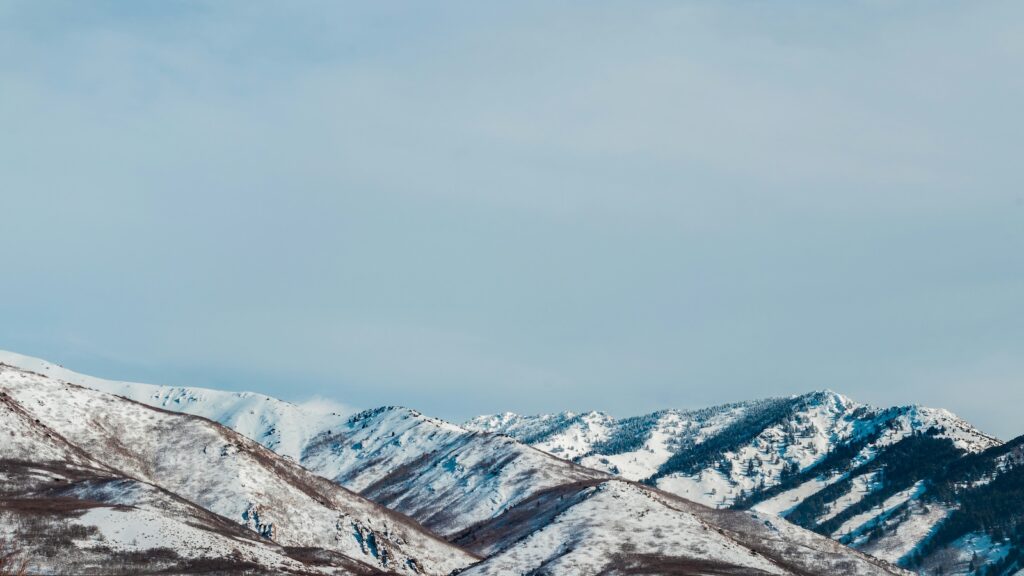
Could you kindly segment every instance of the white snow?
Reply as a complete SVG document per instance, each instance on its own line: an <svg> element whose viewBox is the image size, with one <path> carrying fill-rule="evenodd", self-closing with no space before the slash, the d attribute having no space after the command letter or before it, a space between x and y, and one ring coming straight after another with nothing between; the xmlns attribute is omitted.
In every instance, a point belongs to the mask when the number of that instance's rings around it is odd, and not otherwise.
<svg viewBox="0 0 1024 576"><path fill-rule="evenodd" d="M304 565L289 558L275 548L259 542L244 540L210 532L167 517L155 511L132 508L116 508L101 507L88 510L75 523L98 528L102 540L84 542L85 547L106 546L116 551L135 551L144 552L158 548L169 548L184 558L229 557L237 551L245 559L269 567L286 568L294 570L309 569Z"/></svg>
<svg viewBox="0 0 1024 576"><path fill-rule="evenodd" d="M599 412L522 416L510 413L476 418L461 427L402 408L377 409L350 418L352 410L323 399L297 405L254 393L116 382L81 375L38 359L0 351L0 362L33 371L43 376L0 368L0 386L12 390L17 406L0 404L0 437L9 438L4 449L8 456L115 466L147 481L174 483L174 490L231 519L287 543L315 542L349 554L368 554L365 542L339 535L353 527L388 532L393 526L373 523L378 514L363 504L333 502L346 514L340 521L337 509L317 507L293 485L277 483L250 446L213 431L184 427L167 414L114 405L107 395L89 395L62 382L80 385L171 411L202 416L221 423L329 479L385 503L445 535L497 516L542 489L579 480L602 478L602 474L560 459L572 459L584 466L632 480L650 479L674 456L714 438L760 405L756 402L689 411L667 410L643 417L632 438L621 439L621 421ZM912 434L934 428L960 448L976 453L1001 443L947 411L916 406L879 410L827 391L792 398L796 410L756 431L753 437L723 453L721 459L692 474L670 473L657 479L658 488L715 507L731 506L742 496L777 485L791 466L811 471L833 447L875 433L880 434L840 471L803 483L755 506L758 512L783 515L826 486L853 475L853 488L832 503L818 521L828 521L862 500L876 486L874 474L857 475L857 468L870 462L877 454ZM865 527L884 521L887 533L880 539L857 538L853 543L888 559L904 556L949 512L939 507L920 508L921 484L889 498L879 507L845 521L834 536L855 535ZM414 538L416 551L439 568L464 562L443 560L445 544ZM105 455L102 463L93 462L60 437ZM914 512L906 517L889 513L907 501ZM495 432L530 441L533 449ZM75 399L70 407L60 405L67 393ZM33 418L41 418L49 428L30 425ZM210 488L207 473L221 478ZM617 452L606 446L628 447Z"/></svg>
<svg viewBox="0 0 1024 576"><path fill-rule="evenodd" d="M659 487L685 497L693 498L709 506L724 507L732 505L741 495L771 487L779 482L787 466L796 466L801 469L810 467L821 459L838 440L849 438L856 432L855 423L846 417L854 405L847 397L831 392L823 392L809 396L805 406L791 415L789 419L769 425L757 433L751 441L735 450L724 454L724 459L731 464L731 472L727 475L716 467L707 467L695 474L686 475L674 473L657 480ZM775 498L770 504L765 504L763 509L789 510L794 506L793 497L805 497L812 493L809 489L816 486L820 489L824 484L815 480ZM738 417L748 408L742 407Z"/></svg>
<svg viewBox="0 0 1024 576"><path fill-rule="evenodd" d="M860 548L864 552L891 562L896 562L911 552L928 537L943 520L952 512L950 508L933 503L926 505L920 502L911 502L909 506L910 515L907 520L891 524L887 521L887 530L882 537L871 541Z"/></svg>
<svg viewBox="0 0 1024 576"><path fill-rule="evenodd" d="M971 574L970 563L975 557L979 565L997 562L1005 557L1010 547L1009 541L993 541L990 536L978 533L970 533L958 539L929 557L922 566L922 572L931 573L938 573L934 568L934 559L941 559L941 567L942 573L948 576L964 576Z"/></svg>
<svg viewBox="0 0 1024 576"><path fill-rule="evenodd" d="M6 351L0 350L0 362L52 378L123 397L159 408L201 416L223 424L281 454L299 460L302 450L314 436L331 427L342 423L355 411L348 406L322 398L315 398L297 405L253 392L230 392L197 387L169 386L107 380L77 373L46 361Z"/></svg>
<svg viewBox="0 0 1024 576"><path fill-rule="evenodd" d="M854 516L843 523L832 535L836 539L849 535L857 531L865 525L890 512L897 507L905 503L909 500L923 493L924 489L924 481L919 481L912 486L889 497L873 509Z"/></svg>
<svg viewBox="0 0 1024 576"><path fill-rule="evenodd" d="M646 441L640 449L633 451L616 454L587 456L579 461L582 465L612 473L629 480L638 481L649 477L675 453L670 444L676 439L671 430L678 428L681 419L679 415L674 413L669 413L660 418L657 425L652 430Z"/></svg>
<svg viewBox="0 0 1024 576"><path fill-rule="evenodd" d="M371 496L446 535L499 514L538 490L573 481L604 476L504 437L477 433L409 409L397 407L380 408L349 417L332 410L330 402L320 401L314 409L307 405L297 406L258 394L223 392L198 388L170 387L109 381L81 375L46 362L10 353L0 353L0 361L104 392L121 395L158 408L202 416L225 425L279 453L290 457L307 469L356 492L371 490ZM237 488L247 492L259 489L256 479L240 480ZM596 427L602 417L597 413L581 414L580 421ZM390 495L373 490L375 484L390 478ZM392 476L395 472L409 466L417 467L403 481ZM226 445L209 449L229 456L236 448ZM240 518L247 508L242 504L230 512L230 518Z"/></svg>
<svg viewBox="0 0 1024 576"><path fill-rule="evenodd" d="M783 516L825 487L853 477L851 489L830 503L818 522L828 521L862 500L878 486L876 473L859 474L860 469L874 460L882 451L918 432L928 432L940 438L949 438L959 448L975 453L1000 444L999 440L983 433L947 410L911 406L881 409L857 403L840 394L825 390L790 399L793 410L755 432L750 440L731 446L719 458L693 473L672 472L656 478L658 488L712 507L730 507L742 497L772 488L784 480L786 470L812 471L835 447L864 439L872 440L839 467L807 480L753 506L756 511ZM654 476L669 459L701 445L735 423L739 423L761 405L753 402L692 411L667 410L632 420L650 424L633 428L636 449L602 451L602 445L582 444L569 453L580 454L580 464L636 481ZM910 524L901 530L899 524L904 517L887 518L892 509L907 500L918 498L920 491L911 491L890 499L884 505L849 519L835 535L840 536L885 518L887 530L901 534L883 545L894 552L884 553L888 557L911 545L915 536L942 517L936 513L909 516ZM545 428L564 422L564 418L543 415L527 417L509 414L476 421L490 430L504 432L529 442L529 436L544 436ZM603 424L611 438L622 420ZM861 537L853 542L855 546L871 544ZM534 442L534 446L546 450L547 442ZM631 446L620 440L611 446Z"/></svg>
<svg viewBox="0 0 1024 576"><path fill-rule="evenodd" d="M465 576L525 574L542 567L545 573L567 576L588 576L601 573L612 560L612 555L624 552L637 555L645 554L728 563L738 567L759 570L769 574L788 574L785 570L711 528L703 521L686 512L670 508L646 491L622 482L610 481L591 489L592 495L559 515L550 523L509 548L464 572Z"/></svg>
<svg viewBox="0 0 1024 576"><path fill-rule="evenodd" d="M408 570L405 559L415 560L423 569L442 575L473 562L473 558L414 525L384 512L381 508L308 472L247 439L207 420L158 410L108 394L20 370L0 366L0 389L36 420L101 461L106 466L140 480L160 486L226 518L249 527L283 545L326 548L366 562L398 570ZM362 535L374 533L378 550L387 550L388 559L367 548Z"/></svg>
<svg viewBox="0 0 1024 576"><path fill-rule="evenodd" d="M828 511L818 519L819 523L825 522L835 517L851 506L857 504L878 487L876 480L878 476L878 472L873 472L859 475L853 478L850 483L851 485L850 491L830 503Z"/></svg>
<svg viewBox="0 0 1024 576"><path fill-rule="evenodd" d="M564 459L574 459L589 453L596 442L607 440L615 420L605 413L593 411L581 414L571 412L534 416L521 416L510 412L494 415L476 417L463 425L466 430L506 434L518 438L533 438L530 443L534 447Z"/></svg>
<svg viewBox="0 0 1024 576"><path fill-rule="evenodd" d="M792 489L783 492L772 498L759 503L753 507L753 510L765 513L779 515L784 515L800 504L803 500L819 491L834 481L839 476L835 476L833 479L828 481L817 478L807 481Z"/></svg>
<svg viewBox="0 0 1024 576"><path fill-rule="evenodd" d="M365 412L319 438L305 452L301 463L309 469L413 517L443 535L449 535L479 522L496 516L539 490L575 481L606 476L556 458L504 436L469 432L458 426L404 408L390 407Z"/></svg>

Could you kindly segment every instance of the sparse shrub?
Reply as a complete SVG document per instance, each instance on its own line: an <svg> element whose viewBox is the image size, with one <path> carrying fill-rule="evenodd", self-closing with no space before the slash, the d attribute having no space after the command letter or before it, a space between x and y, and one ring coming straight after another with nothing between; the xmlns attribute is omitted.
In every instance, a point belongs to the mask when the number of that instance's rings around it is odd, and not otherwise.
<svg viewBox="0 0 1024 576"><path fill-rule="evenodd" d="M5 541L0 540L0 576L26 576L28 572L28 561L17 547Z"/></svg>

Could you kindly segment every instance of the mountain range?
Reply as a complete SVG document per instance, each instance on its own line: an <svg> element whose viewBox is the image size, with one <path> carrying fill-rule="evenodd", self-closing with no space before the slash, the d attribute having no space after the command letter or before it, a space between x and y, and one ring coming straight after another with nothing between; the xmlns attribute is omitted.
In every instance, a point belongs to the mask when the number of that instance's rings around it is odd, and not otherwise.
<svg viewBox="0 0 1024 576"><path fill-rule="evenodd" d="M460 426L402 407L381 407L352 414L331 403L293 404L255 393L116 382L85 376L38 359L0 351L0 437L11 439L0 447L0 516L9 539L43 572L87 574L183 573L406 574L899 574L1015 574L1022 569L1024 439L1001 442L946 411L913 406L879 409L828 391L693 410L668 410L620 420L599 412L523 416L510 413L477 417Z"/></svg>

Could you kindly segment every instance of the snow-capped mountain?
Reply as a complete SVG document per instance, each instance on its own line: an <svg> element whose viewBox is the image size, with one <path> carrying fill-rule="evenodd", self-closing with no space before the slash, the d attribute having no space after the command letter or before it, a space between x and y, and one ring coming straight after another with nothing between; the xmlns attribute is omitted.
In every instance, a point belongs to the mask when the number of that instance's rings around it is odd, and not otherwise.
<svg viewBox="0 0 1024 576"><path fill-rule="evenodd" d="M323 446L358 450L368 462L387 454L365 481L401 495L406 487L439 486L430 469L463 468L456 481L462 492L441 489L431 505L451 507L462 525L482 517L453 536L457 539L499 534L486 562L457 545L444 542L401 515L371 503L222 426L204 418L170 412L18 368L0 364L0 433L14 439L0 451L0 514L5 520L5 535L15 537L44 571L116 574L158 570L172 573L345 574L421 573L426 574L569 574L628 573L675 574L682 566L770 574L816 573L788 569L814 562L823 570L843 566L850 574L893 575L900 571L798 528L787 526L776 547L752 539L707 515L716 511L560 460L505 437L475 433L402 409L378 409L350 419L346 428L324 438ZM483 515L467 514L460 502L480 503L479 494L519 484L521 477L546 471L550 487L520 496L500 495L505 506L485 507ZM429 481L416 484L403 468ZM390 445L406 448L395 453L380 450ZM384 435L369 433L374 429L395 431ZM809 537L813 546L798 545Z"/></svg>
<svg viewBox="0 0 1024 576"><path fill-rule="evenodd" d="M483 432L504 434L515 438L538 449L565 459L576 459L592 452L595 445L608 439L612 434L617 423L615 419L604 413L593 411L588 413L578 414L571 412L533 416L522 416L509 412L498 415L476 417L463 425L468 429Z"/></svg>
<svg viewBox="0 0 1024 576"><path fill-rule="evenodd" d="M295 405L255 393L233 393L197 388L161 386L107 380L79 374L39 359L2 351L0 360L63 381L114 394L165 410L197 415L214 420L301 464L305 468L388 507L408 515L444 536L495 516L539 490L579 480L603 477L603 473L568 462L504 436L477 433L407 408L395 407L376 408L347 417L336 411L323 411L319 406Z"/></svg>
<svg viewBox="0 0 1024 576"><path fill-rule="evenodd" d="M1002 445L956 459L946 457L941 444L923 438L923 446L912 452L905 451L900 463L883 470L880 484L897 482L901 469L919 468L922 461L928 462L913 488L923 494L891 508L888 500L881 505L888 513L882 515L867 529L853 531L840 537L840 541L855 545L872 554L883 555L909 540L902 534L927 530L927 536L908 552L898 548L902 563L928 574L1016 574L1024 562L1024 435ZM872 503L863 501L857 510L861 514ZM845 485L849 486L859 477L855 472ZM843 483L834 484L836 491L847 490ZM941 518L937 523L930 520L936 517ZM833 521L823 532L835 525Z"/></svg>
<svg viewBox="0 0 1024 576"><path fill-rule="evenodd" d="M510 414L477 417L464 425L470 429L508 434L553 453L572 454L577 463L651 485L709 506L748 509L779 516L889 561L949 573L966 573L1002 560L1014 546L1011 542L996 541L982 533L965 533L970 540L952 546L967 553L966 561L946 548L937 552L934 535L951 522L969 492L962 488L965 482L940 476L962 462L980 462L1003 449L1001 442L945 410L909 406L880 409L860 404L834 392L824 391L800 396L726 405L691 411L670 410L619 420L598 413L525 416ZM999 477L1008 465L990 464L991 477Z"/></svg>
<svg viewBox="0 0 1024 576"><path fill-rule="evenodd" d="M858 553L825 538L780 521L774 522L734 511L718 512L639 484L620 480L597 480L566 485L537 495L496 519L460 534L455 540L488 558L462 573L466 575L553 574L571 576L597 574L749 574L754 575L843 574L853 575L900 574L904 571L872 557Z"/></svg>
<svg viewBox="0 0 1024 576"><path fill-rule="evenodd" d="M101 469L56 462L32 464L1 460L0 467L4 476L0 486L0 521L4 525L3 539L15 541L31 561L33 570L56 574L130 574L159 572L178 573L215 569L224 570L263 570L279 574L308 574L313 571L303 562L290 556L292 552L242 527L154 486ZM371 566L345 558L353 573L375 573Z"/></svg>
<svg viewBox="0 0 1024 576"><path fill-rule="evenodd" d="M117 509L89 512L83 518L94 524L104 536L117 536L104 528L138 521L158 532L160 511L135 505L131 493L145 483L246 528L254 541L263 538L285 547L322 550L324 554L339 556L347 562L395 572L446 574L475 562L476 557L448 544L405 517L362 498L306 470L245 437L210 420L170 412L10 366L0 364L0 388L7 409L18 417L7 433L16 440L13 449L4 448L3 459L13 463L30 462L35 469L67 463L89 467L132 484L122 486L115 499L103 500L111 504L133 506L135 518L124 518ZM96 491L80 484L76 497L89 499ZM205 540L196 545L205 549L215 545Z"/></svg>
<svg viewBox="0 0 1024 576"><path fill-rule="evenodd" d="M124 397L141 403L171 411L201 416L220 423L282 455L298 460L304 448L314 436L343 422L356 411L342 404L323 400L295 404L254 392L231 392L195 387L158 385L108 380L77 373L47 361L7 351L0 350L0 362L71 383Z"/></svg>
<svg viewBox="0 0 1024 576"><path fill-rule="evenodd" d="M406 408L387 407L366 411L351 418L345 424L324 433L305 449L301 461L304 466L375 501L412 517L434 531L446 536L495 517L538 491L576 481L607 477L601 473L549 455L505 436L475 433Z"/></svg>
<svg viewBox="0 0 1024 576"><path fill-rule="evenodd" d="M253 567L277 573L330 570L361 574L383 570L438 573L465 567L467 574L530 573L675 573L681 570L753 573L896 573L887 561L927 574L1012 574L1021 567L1024 532L1024 438L1004 444L946 411L912 406L877 409L829 391L694 410L668 410L622 420L597 412L526 416L511 414L478 417L460 426L401 407L382 407L353 414L330 403L295 405L258 394L107 381L79 374L40 360L0 351L0 386L15 417L0 422L0 436L12 438L0 451L0 499L77 501L57 524L85 539L63 541L77 569L103 558L106 549L126 566L164 546L166 567L187 570L212 563ZM881 561L855 554L841 544L851 545ZM66 484L49 485L51 475Z"/></svg>
<svg viewBox="0 0 1024 576"><path fill-rule="evenodd" d="M511 413L477 417L464 424L467 429L505 434L545 451L570 458L582 464L630 479L654 483L660 488L714 507L730 506L746 494L776 485L788 471L813 467L834 447L865 441L864 456L899 441L915 432L936 428L939 438L949 438L957 448L975 453L999 444L999 440L984 434L947 411L917 407L908 407L880 410L859 404L837 393L826 391L801 396L725 405L690 411L670 410L619 420L600 413L519 416Z"/></svg>

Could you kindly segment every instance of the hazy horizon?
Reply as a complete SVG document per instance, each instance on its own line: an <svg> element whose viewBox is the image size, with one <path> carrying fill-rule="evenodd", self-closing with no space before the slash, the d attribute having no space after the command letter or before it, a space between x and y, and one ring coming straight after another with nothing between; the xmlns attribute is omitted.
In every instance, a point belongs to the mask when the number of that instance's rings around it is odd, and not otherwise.
<svg viewBox="0 0 1024 576"><path fill-rule="evenodd" d="M270 391L238 385L239 380L227 380L220 384L203 385L185 382L151 381L128 377L121 377L85 372L71 365L65 365L49 359L0 348L0 352L12 352L19 355L49 362L71 371L87 376L109 380L166 386L175 386L199 388L209 388L239 392L249 392L274 396ZM346 403L343 398L338 398L317 394L300 397L278 397L293 404L320 404L319 410L331 410L345 416L387 405L396 405L421 411L417 406L402 404L354 405ZM619 419L651 413L618 413L613 410L609 410L570 406L541 412L517 412L517 414L530 416L565 412L584 413L594 411L603 412ZM443 416L437 413L425 412L428 416L439 417L457 424L462 424L474 417L494 415L514 411L508 410L499 410L487 413L475 413L460 417ZM847 397L855 402L872 405L842 391L824 388L796 392L782 396L799 396L819 392L834 392ZM665 409L678 409L682 410L708 408L712 404L699 405L663 406L653 411ZM722 401L715 405L721 405L745 401L762 400L777 396L739 398L732 401ZM889 403L875 404L875 408L888 408L896 405ZM999 438L1006 441L1020 434ZM928 408L949 408L940 406L924 406ZM993 434L982 427L977 427L983 432Z"/></svg>
<svg viewBox="0 0 1024 576"><path fill-rule="evenodd" d="M481 413L602 410L618 416L831 389L876 405L920 404L948 409L1003 440L1024 433L1018 408L1024 403L1024 140L1023 3L633 2L403 5L320 2L11 2L0 3L0 263L0 348L42 358L97 377L261 392L293 401L318 395L361 407L399 403L455 422Z"/></svg>

